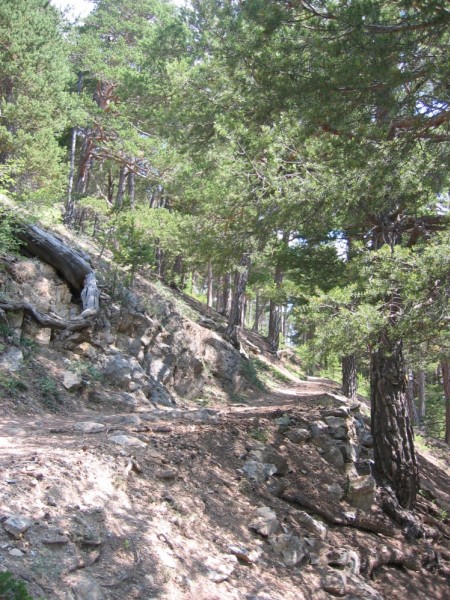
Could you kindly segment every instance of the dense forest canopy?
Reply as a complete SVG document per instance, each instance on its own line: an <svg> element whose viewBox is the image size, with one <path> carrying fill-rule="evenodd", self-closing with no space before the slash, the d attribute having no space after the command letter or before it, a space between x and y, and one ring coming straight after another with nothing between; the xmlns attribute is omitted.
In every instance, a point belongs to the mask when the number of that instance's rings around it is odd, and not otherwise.
<svg viewBox="0 0 450 600"><path fill-rule="evenodd" d="M413 424L424 423L423 397L415 403L419 388L413 383L429 376L430 409L441 424L433 430L450 441L450 351L448 331L449 257L448 217L450 92L448 86L450 11L445 0L247 1L194 0L183 9L163 0L95 0L93 12L80 24L70 24L45 0L3 0L0 9L0 185L29 216L58 222L97 238L128 271L130 286L137 268L147 265L163 280L197 295L228 318L227 336L236 346L243 326L265 335L272 352L288 343L312 372L342 363L343 391L355 398L358 376L370 384L376 468L380 479L393 488L402 507L413 507L419 485L413 438ZM8 243L7 214L2 220L2 248Z"/></svg>

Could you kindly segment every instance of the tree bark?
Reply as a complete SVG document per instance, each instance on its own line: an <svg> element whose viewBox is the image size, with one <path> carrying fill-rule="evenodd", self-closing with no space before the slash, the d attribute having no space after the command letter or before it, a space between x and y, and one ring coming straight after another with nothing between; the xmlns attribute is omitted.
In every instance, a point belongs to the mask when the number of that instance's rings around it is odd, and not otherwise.
<svg viewBox="0 0 450 600"><path fill-rule="evenodd" d="M445 442L450 445L450 363L446 361L441 361L441 367L443 383L445 399Z"/></svg>
<svg viewBox="0 0 450 600"><path fill-rule="evenodd" d="M222 303L223 301L221 314L228 317L230 313L231 309L232 296L231 293L231 274L227 273L223 279L223 290L222 294L223 298Z"/></svg>
<svg viewBox="0 0 450 600"><path fill-rule="evenodd" d="M426 379L425 372L422 368L420 371L419 369L417 380L418 378L418 417L420 425L423 426L425 418L426 410L426 387L425 389Z"/></svg>
<svg viewBox="0 0 450 600"><path fill-rule="evenodd" d="M212 307L213 301L213 277L212 266L211 261L208 261L207 272L207 286L206 284L207 291L206 295L207 301L207 305L208 307Z"/></svg>
<svg viewBox="0 0 450 600"><path fill-rule="evenodd" d="M392 341L385 339L378 350L372 354L371 367L371 409L372 413L371 426L374 443L374 453L375 467L377 474L388 481L394 490L401 506L407 509L413 509L415 502L419 484L418 467L414 447L412 423L408 411L406 391L405 367L401 340Z"/></svg>
<svg viewBox="0 0 450 600"><path fill-rule="evenodd" d="M226 332L232 342L237 345L239 344L239 331L242 326L243 305L245 301L245 294L251 260L248 253L244 253L241 258L239 268L237 269L235 274L234 289L230 313Z"/></svg>
<svg viewBox="0 0 450 600"><path fill-rule="evenodd" d="M357 363L355 354L351 354L346 356L342 357L341 361L342 371L342 387L343 395L353 400L356 398L357 388Z"/></svg>
<svg viewBox="0 0 450 600"><path fill-rule="evenodd" d="M266 303L264 299L262 299L260 295L259 290L257 290L255 301L255 309L254 322L252 328L252 332L259 333L261 326L261 320L264 313L266 307Z"/></svg>
<svg viewBox="0 0 450 600"><path fill-rule="evenodd" d="M115 208L120 210L123 206L123 201L125 193L127 176L128 174L126 167L122 166L119 173L119 179L117 192L115 204Z"/></svg>
<svg viewBox="0 0 450 600"><path fill-rule="evenodd" d="M65 320L54 314L44 315L38 311L29 302L21 302L15 303L5 302L0 304L0 309L7 311L16 311L22 309L32 316L41 326L57 329L81 330L93 324L91 320L99 311L99 292L94 271L82 255L78 252L53 235L34 225L18 225L16 234L28 252L46 262L55 268L73 288L80 291L83 310L79 316L73 319Z"/></svg>
<svg viewBox="0 0 450 600"><path fill-rule="evenodd" d="M278 351L280 338L281 326L281 305L271 298L269 306L268 342L270 351L274 353ZM282 264L280 263L280 259L278 259L274 275L274 281L277 293L280 289L284 276L284 272ZM283 244L287 244L289 239L289 232L283 232L282 240Z"/></svg>

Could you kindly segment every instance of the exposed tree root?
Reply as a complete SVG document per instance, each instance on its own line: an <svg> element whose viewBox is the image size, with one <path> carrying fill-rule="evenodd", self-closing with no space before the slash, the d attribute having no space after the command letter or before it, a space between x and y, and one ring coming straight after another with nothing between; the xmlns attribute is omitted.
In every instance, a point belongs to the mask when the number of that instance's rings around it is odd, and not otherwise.
<svg viewBox="0 0 450 600"><path fill-rule="evenodd" d="M92 319L99 311L99 298L100 294L94 272L89 264L81 254L53 235L34 225L21 225L17 226L17 235L27 252L45 261L56 269L74 289L80 290L83 309L82 313L74 319L66 320L52 313L42 314L30 302L0 302L0 310L7 312L23 310L33 318L39 325L53 329L74 331L84 329L92 325Z"/></svg>
<svg viewBox="0 0 450 600"><path fill-rule="evenodd" d="M420 557L393 547L382 545L375 555L371 554L363 561L363 572L369 577L373 577L375 571L384 566L393 566L402 567L408 570L418 571L421 567Z"/></svg>
<svg viewBox="0 0 450 600"><path fill-rule="evenodd" d="M317 503L318 502L298 492L296 493L283 493L281 498L291 504L295 504L300 505L310 510L323 518L329 523L340 526L347 526L391 537L395 536L395 529L387 519L382 518L378 515L374 516L369 515L359 510L352 511L352 512L336 514Z"/></svg>
<svg viewBox="0 0 450 600"><path fill-rule="evenodd" d="M381 506L385 513L389 516L402 527L407 539L412 540L420 538L433 536L431 531L427 531L423 525L412 512L401 507L395 495L386 485L385 487L380 487L379 498Z"/></svg>
<svg viewBox="0 0 450 600"><path fill-rule="evenodd" d="M92 320L80 316L70 320L66 320L53 313L43 314L38 311L33 305L28 302L22 301L24 302L0 302L0 309L6 312L17 312L22 310L28 314L41 326L59 330L68 330L75 331L84 329L92 325Z"/></svg>

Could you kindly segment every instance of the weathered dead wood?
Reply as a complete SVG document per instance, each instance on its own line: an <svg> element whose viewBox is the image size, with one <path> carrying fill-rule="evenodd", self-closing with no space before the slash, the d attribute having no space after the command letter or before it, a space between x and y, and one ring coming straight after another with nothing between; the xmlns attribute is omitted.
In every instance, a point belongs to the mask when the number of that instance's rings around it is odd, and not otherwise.
<svg viewBox="0 0 450 600"><path fill-rule="evenodd" d="M83 310L80 315L70 320L66 320L52 313L42 314L30 302L8 302L0 303L0 309L7 311L14 311L23 310L31 316L39 325L54 329L75 331L84 329L92 325L92 318L98 313L100 293L97 284L95 273L89 264L80 253L52 234L35 225L26 225L20 224L17 228L16 234L22 243L24 248L32 255L37 257L54 267L74 289L81 291L81 298Z"/></svg>
<svg viewBox="0 0 450 600"><path fill-rule="evenodd" d="M22 302L4 302L0 303L0 309L6 312L17 312L22 310L31 316L40 326L60 330L68 330L75 331L84 329L92 325L92 321L82 317L82 315L70 320L66 320L53 313L43 314L38 311L33 305L24 301Z"/></svg>
<svg viewBox="0 0 450 600"><path fill-rule="evenodd" d="M347 526L391 537L395 537L395 529L387 519L383 518L379 515L373 516L365 513L359 510L344 513L344 512L337 514L332 512L323 506L314 499L309 498L303 494L299 493L285 493L280 498L291 504L303 506L324 519L331 524L341 526Z"/></svg>
<svg viewBox="0 0 450 600"><path fill-rule="evenodd" d="M363 572L369 577L373 577L375 570L387 565L399 566L409 570L417 571L420 570L421 564L420 557L416 554L405 552L397 548L384 545L382 545L375 554L371 553L363 563Z"/></svg>

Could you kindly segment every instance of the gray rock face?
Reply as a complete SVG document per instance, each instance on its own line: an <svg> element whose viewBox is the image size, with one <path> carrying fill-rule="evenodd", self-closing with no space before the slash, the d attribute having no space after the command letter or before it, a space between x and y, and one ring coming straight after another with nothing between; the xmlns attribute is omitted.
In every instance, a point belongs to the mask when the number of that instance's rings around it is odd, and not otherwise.
<svg viewBox="0 0 450 600"><path fill-rule="evenodd" d="M289 468L289 466L286 460L282 454L273 448L266 448L263 452L262 457L265 464L275 465L276 469L275 474L281 476L287 475Z"/></svg>
<svg viewBox="0 0 450 600"><path fill-rule="evenodd" d="M298 537L288 533L284 533L270 538L269 541L274 551L282 556L284 564L287 566L294 566L300 563L307 555L307 551L304 542Z"/></svg>
<svg viewBox="0 0 450 600"><path fill-rule="evenodd" d="M238 564L238 560L234 554L224 555L220 557L208 557L205 562L205 566L208 568L207 575L210 580L219 583L225 581L231 575Z"/></svg>
<svg viewBox="0 0 450 600"><path fill-rule="evenodd" d="M376 484L375 480L372 475L368 475L364 476L349 477L349 485L348 500L351 505L364 511L369 512L375 498Z"/></svg>
<svg viewBox="0 0 450 600"><path fill-rule="evenodd" d="M83 382L82 377L78 374L70 371L66 371L63 376L63 380L62 383L65 389L69 391L74 391L79 389L83 386Z"/></svg>
<svg viewBox="0 0 450 600"><path fill-rule="evenodd" d="M94 579L90 577L85 576L83 577L79 577L75 584L72 586L73 592L74 590L76 600L105 600L106 597L102 589L98 583Z"/></svg>
<svg viewBox="0 0 450 600"><path fill-rule="evenodd" d="M300 523L311 533L323 540L325 540L328 534L328 529L326 525L322 522L317 520L312 517L307 513L303 511L296 511L296 520Z"/></svg>
<svg viewBox="0 0 450 600"><path fill-rule="evenodd" d="M269 477L277 472L276 466L272 464L265 464L260 462L254 461L247 461L242 468L243 471L246 475L249 480L254 482L260 484L266 481Z"/></svg>
<svg viewBox="0 0 450 600"><path fill-rule="evenodd" d="M20 539L23 533L27 531L32 524L31 520L23 516L17 515L8 518L3 524L3 528L17 539Z"/></svg>
<svg viewBox="0 0 450 600"><path fill-rule="evenodd" d="M285 432L285 437L294 443L298 444L302 444L307 442L311 438L311 434L308 429L302 428L298 428L290 430Z"/></svg>
<svg viewBox="0 0 450 600"><path fill-rule="evenodd" d="M346 589L347 577L345 573L330 569L323 573L322 578L322 586L325 591L334 596L341 597L346 595Z"/></svg>
<svg viewBox="0 0 450 600"><path fill-rule="evenodd" d="M18 348L14 346L9 346L5 351L0 357L0 367L8 371L12 372L16 372L20 370L23 364L24 357L22 351Z"/></svg>
<svg viewBox="0 0 450 600"><path fill-rule="evenodd" d="M250 523L249 527L259 533L265 537L271 536L273 534L277 531L279 524L276 513L266 506L257 509L257 518Z"/></svg>
<svg viewBox="0 0 450 600"><path fill-rule="evenodd" d="M148 445L138 438L133 436L130 436L122 434L115 434L109 438L110 441L116 444L127 447L139 447L144 448Z"/></svg>
<svg viewBox="0 0 450 600"><path fill-rule="evenodd" d="M329 566L336 567L344 570L354 575L359 575L361 566L360 561L359 555L354 550L348 549L335 549L328 552L327 557L327 562Z"/></svg>
<svg viewBox="0 0 450 600"><path fill-rule="evenodd" d="M83 433L98 433L103 431L106 427L105 425L97 422L85 421L87 422L80 422L75 424L74 429Z"/></svg>

